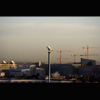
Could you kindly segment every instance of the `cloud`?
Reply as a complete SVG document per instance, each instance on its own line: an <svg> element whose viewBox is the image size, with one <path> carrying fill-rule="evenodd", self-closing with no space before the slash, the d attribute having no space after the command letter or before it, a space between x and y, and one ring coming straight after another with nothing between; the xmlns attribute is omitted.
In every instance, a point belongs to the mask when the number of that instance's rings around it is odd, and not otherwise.
<svg viewBox="0 0 100 100"><path fill-rule="evenodd" d="M30 28L34 27L34 22L30 22L30 23L16 24L12 24L4 23L0 23L0 30L4 31L2 30L6 31L4 30L10 30L23 29Z"/></svg>
<svg viewBox="0 0 100 100"><path fill-rule="evenodd" d="M70 24L54 23L48 23L40 24L36 24L33 22L28 22L30 23L15 24L0 23L0 31L4 32L3 33L5 32L7 34L32 34L45 35L43 36L48 35L61 35L74 34L78 34L76 33L82 34L89 33L93 32L92 33L96 31L100 31L100 26L92 26L86 25L74 24Z"/></svg>

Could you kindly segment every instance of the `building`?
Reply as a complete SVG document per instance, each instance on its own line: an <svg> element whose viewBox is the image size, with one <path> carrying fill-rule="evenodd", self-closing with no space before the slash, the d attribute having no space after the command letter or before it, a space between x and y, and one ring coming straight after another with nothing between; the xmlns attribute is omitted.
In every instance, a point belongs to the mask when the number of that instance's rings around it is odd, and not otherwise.
<svg viewBox="0 0 100 100"><path fill-rule="evenodd" d="M79 66L79 75L84 75L84 74L88 76L92 75L93 74L100 75L100 65L96 65L96 61L94 60L89 59L85 59L81 58L81 66Z"/></svg>
<svg viewBox="0 0 100 100"><path fill-rule="evenodd" d="M97 75L100 76L100 65L96 65L93 69L92 73Z"/></svg>
<svg viewBox="0 0 100 100"><path fill-rule="evenodd" d="M23 63L22 65L18 65L18 68L23 68Z"/></svg>
<svg viewBox="0 0 100 100"><path fill-rule="evenodd" d="M3 70L1 71L5 73L5 76L9 76L9 72L10 68L12 69L16 69L17 67L17 63L16 65L14 61L10 61L10 63L5 63L7 62L3 60L2 63L1 65L0 63L0 70Z"/></svg>
<svg viewBox="0 0 100 100"><path fill-rule="evenodd" d="M41 66L41 61L34 63L37 67Z"/></svg>
<svg viewBox="0 0 100 100"><path fill-rule="evenodd" d="M35 72L36 74L36 65L30 65L26 68L22 68L12 69L10 66L9 76L11 76L13 74L17 74L17 76L23 76L23 73L27 74L27 76L32 76Z"/></svg>
<svg viewBox="0 0 100 100"><path fill-rule="evenodd" d="M94 60L89 59L85 59L81 58L81 65L84 66L96 66L96 61Z"/></svg>
<svg viewBox="0 0 100 100"><path fill-rule="evenodd" d="M45 71L45 75L48 75L48 70L49 72L48 68L48 64L41 64L43 65L36 67L39 68L43 68Z"/></svg>
<svg viewBox="0 0 100 100"><path fill-rule="evenodd" d="M79 69L79 75L85 75L90 76L92 74L93 70L93 66L80 66Z"/></svg>
<svg viewBox="0 0 100 100"><path fill-rule="evenodd" d="M74 73L74 66L73 65L65 64L52 64L51 67L51 73L53 73L57 71L59 72L61 76L65 76L67 74L73 75Z"/></svg>
<svg viewBox="0 0 100 100"><path fill-rule="evenodd" d="M3 60L2 63L1 65L0 63L0 70L10 70L10 66L12 66L15 70L17 67L17 63L16 65L14 61L10 61L10 64L6 63L7 62Z"/></svg>
<svg viewBox="0 0 100 100"><path fill-rule="evenodd" d="M36 73L40 73L40 76L45 76L45 69L41 68L36 68Z"/></svg>
<svg viewBox="0 0 100 100"><path fill-rule="evenodd" d="M60 75L64 76L64 75L68 74L72 75L74 72L75 67L73 65L63 64L51 64L51 73L53 73L57 71L61 74ZM45 75L48 75L49 71L48 66L48 64L43 64L39 67L37 68L44 68L45 70Z"/></svg>

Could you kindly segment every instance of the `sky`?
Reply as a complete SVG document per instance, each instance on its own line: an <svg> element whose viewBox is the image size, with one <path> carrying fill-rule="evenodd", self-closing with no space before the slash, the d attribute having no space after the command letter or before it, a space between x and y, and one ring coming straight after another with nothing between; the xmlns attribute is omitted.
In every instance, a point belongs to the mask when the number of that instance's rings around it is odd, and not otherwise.
<svg viewBox="0 0 100 100"><path fill-rule="evenodd" d="M62 52L62 58L70 58L66 60L62 60L62 63L67 63L72 62L74 61L74 57L70 56L73 54L86 54L84 53L88 51L86 49L82 49L82 47L87 47L87 45L90 47L96 47L100 47L100 17L90 17L92 16L86 17L74 17L70 16L70 17L65 16L61 17L44 17L46 16L41 17L37 16L37 17L32 16L30 17L13 17L9 16L11 17L0 17L0 63L4 60L9 63L12 60L16 62L36 62L40 61L44 62L48 62L48 51L46 47L46 46L50 46L53 50L51 53L51 63L60 63L60 61L56 59L60 57L60 53L56 52L60 50L65 51L74 51L72 52ZM98 56L89 56L89 59L94 59L92 60L100 61L100 48L98 49L92 49L90 48L89 50L89 54L98 54ZM76 62L80 62L81 60L81 56L76 56ZM85 56L82 56L82 58L85 58Z"/></svg>

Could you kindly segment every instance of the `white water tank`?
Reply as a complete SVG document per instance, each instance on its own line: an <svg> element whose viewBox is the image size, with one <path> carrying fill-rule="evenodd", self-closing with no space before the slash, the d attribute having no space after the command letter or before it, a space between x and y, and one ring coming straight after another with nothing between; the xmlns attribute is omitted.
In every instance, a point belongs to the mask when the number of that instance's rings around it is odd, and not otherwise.
<svg viewBox="0 0 100 100"><path fill-rule="evenodd" d="M11 60L10 63L11 64L15 64L15 62Z"/></svg>
<svg viewBox="0 0 100 100"><path fill-rule="evenodd" d="M6 64L6 60L5 62L3 59L2 64Z"/></svg>

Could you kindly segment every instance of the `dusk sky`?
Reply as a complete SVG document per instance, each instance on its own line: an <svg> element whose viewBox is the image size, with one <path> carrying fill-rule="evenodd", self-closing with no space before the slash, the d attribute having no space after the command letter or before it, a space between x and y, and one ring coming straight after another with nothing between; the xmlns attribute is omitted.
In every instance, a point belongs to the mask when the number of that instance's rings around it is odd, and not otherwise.
<svg viewBox="0 0 100 100"><path fill-rule="evenodd" d="M87 50L82 48L83 47L87 47L88 44L90 48L91 47L100 47L100 17L66 17L68 16L62 17L37 17L31 16L33 17L0 17L0 63L4 60L9 63L11 60L15 61L16 64L17 61L24 62L22 61L31 62L36 62L40 61L44 62L48 62L48 51L46 47L46 46L50 46L53 50L51 53L51 63L59 63L60 61L56 59L60 57L60 53L57 53L58 50L67 51L74 51L72 52L63 52L62 54L62 58L71 58L67 60L62 60L62 63L74 62L74 57L71 56L71 54L86 54L84 53L88 51ZM98 56L89 56L89 59L93 59L97 61L100 61L100 48L98 49L89 49L89 54L98 54ZM76 56L76 62L80 62L80 56ZM82 58L85 58L83 55Z"/></svg>

